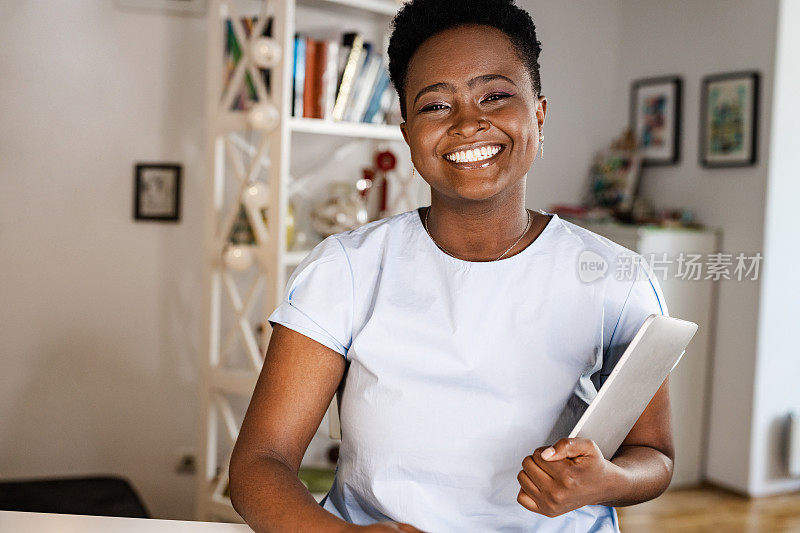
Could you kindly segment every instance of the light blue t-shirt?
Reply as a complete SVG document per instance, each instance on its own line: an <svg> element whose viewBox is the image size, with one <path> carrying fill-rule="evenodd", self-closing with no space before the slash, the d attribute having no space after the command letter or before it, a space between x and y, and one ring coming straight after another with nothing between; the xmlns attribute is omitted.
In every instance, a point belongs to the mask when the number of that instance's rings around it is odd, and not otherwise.
<svg viewBox="0 0 800 533"><path fill-rule="evenodd" d="M362 525L387 520L409 523L429 533L464 532L619 532L616 509L601 505L588 505L556 517L547 517L524 508L516 501L520 486L516 478L524 457L568 434L648 315L655 313L669 316L661 289L642 256L553 214L544 231L525 250L498 261L478 262L460 260L441 251L426 232L416 209L325 238L296 268L288 281L282 302L267 319L302 333L343 355L347 362L340 407L342 439L334 484L322 504L325 509L351 523Z"/></svg>

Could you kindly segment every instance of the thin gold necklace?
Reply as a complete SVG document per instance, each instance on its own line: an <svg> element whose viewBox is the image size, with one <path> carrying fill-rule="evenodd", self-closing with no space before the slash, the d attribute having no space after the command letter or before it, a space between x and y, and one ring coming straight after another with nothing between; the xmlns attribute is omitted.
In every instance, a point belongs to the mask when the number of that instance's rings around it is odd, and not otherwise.
<svg viewBox="0 0 800 533"><path fill-rule="evenodd" d="M428 229L428 215L430 211L431 207L430 205L426 210L424 222L424 226L426 231L432 240L442 251L455 258L461 259L446 250L433 238ZM498 261L512 249L522 238L528 231L532 220L530 211L526 209L526 212L528 216L528 221L525 229L521 236L517 239L518 240L502 254L498 258L492 261Z"/></svg>

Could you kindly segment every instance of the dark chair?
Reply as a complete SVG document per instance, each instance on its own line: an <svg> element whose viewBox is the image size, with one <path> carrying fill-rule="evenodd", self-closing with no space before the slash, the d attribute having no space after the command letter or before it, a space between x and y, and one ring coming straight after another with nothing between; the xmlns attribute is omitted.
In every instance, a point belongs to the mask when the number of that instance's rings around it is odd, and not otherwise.
<svg viewBox="0 0 800 533"><path fill-rule="evenodd" d="M116 476L100 476L96 477L70 477L8 480L0 481L0 510L50 513L145 518L150 517L142 501L132 486L126 479Z"/></svg>

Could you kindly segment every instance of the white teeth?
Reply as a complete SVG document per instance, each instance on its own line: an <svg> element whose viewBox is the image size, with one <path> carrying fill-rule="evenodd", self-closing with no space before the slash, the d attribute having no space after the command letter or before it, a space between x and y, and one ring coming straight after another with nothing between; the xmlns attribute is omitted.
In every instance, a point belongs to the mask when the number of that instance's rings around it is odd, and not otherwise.
<svg viewBox="0 0 800 533"><path fill-rule="evenodd" d="M498 144L493 146L483 146L470 150L461 151L445 156L448 160L458 162L473 162L489 158L495 155L501 148Z"/></svg>

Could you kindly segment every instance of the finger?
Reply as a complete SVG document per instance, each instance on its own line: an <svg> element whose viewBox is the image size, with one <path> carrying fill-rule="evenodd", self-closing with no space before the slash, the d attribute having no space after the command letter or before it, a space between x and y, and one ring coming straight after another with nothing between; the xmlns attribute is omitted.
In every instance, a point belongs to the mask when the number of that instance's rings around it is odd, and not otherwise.
<svg viewBox="0 0 800 533"><path fill-rule="evenodd" d="M555 461L567 458L577 457L591 454L592 448L590 439L580 438L561 438L554 445L542 451L541 456L545 461Z"/></svg>
<svg viewBox="0 0 800 533"><path fill-rule="evenodd" d="M570 465L568 461L564 462L548 463L540 458L538 452L532 457L537 457L537 459L533 459L531 464L524 460L524 472L529 477L531 481L540 491L536 494L530 494L532 497L537 498L540 502L549 500L549 495L555 488L561 484L560 480L569 475L567 470ZM544 462L544 466L539 464Z"/></svg>
<svg viewBox="0 0 800 533"><path fill-rule="evenodd" d="M537 449L533 455L526 456L523 460L522 465L523 469L535 483L538 481L545 482L549 481L552 482L553 476L548 471L543 468L545 465L549 470L552 466L548 464L539 464L536 458L540 455L540 449ZM537 486L542 486L542 483L537 483Z"/></svg>
<svg viewBox="0 0 800 533"><path fill-rule="evenodd" d="M520 485L522 490L530 496L534 498L540 498L542 493L540 488L528 475L523 469L517 476L517 480Z"/></svg>
<svg viewBox="0 0 800 533"><path fill-rule="evenodd" d="M517 497L518 503L527 509L531 511L543 514L541 510L536 501L523 491L520 491Z"/></svg>
<svg viewBox="0 0 800 533"><path fill-rule="evenodd" d="M552 461L545 460L542 456L541 451L533 454L532 458L536 466L545 473L553 480L558 480L568 473L573 465L572 461L568 460Z"/></svg>

